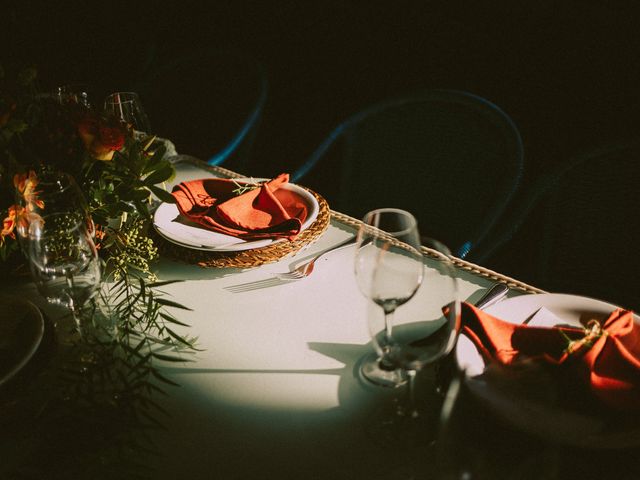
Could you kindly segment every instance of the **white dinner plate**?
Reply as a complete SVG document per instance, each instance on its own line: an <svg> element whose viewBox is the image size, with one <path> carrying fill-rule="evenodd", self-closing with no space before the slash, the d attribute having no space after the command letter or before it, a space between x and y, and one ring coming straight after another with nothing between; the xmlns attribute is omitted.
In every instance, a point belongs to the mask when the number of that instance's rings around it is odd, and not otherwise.
<svg viewBox="0 0 640 480"><path fill-rule="evenodd" d="M8 381L18 373L28 362L36 352L42 340L44 333L44 319L39 309L32 303L26 300L15 297L0 296L0 386Z"/></svg>
<svg viewBox="0 0 640 480"><path fill-rule="evenodd" d="M249 241L209 230L195 223L190 222L182 217L176 205L168 203L162 203L157 209L154 215L154 226L160 235L171 242L187 248L208 251L233 252L265 247L284 239L261 239ZM307 217L301 226L301 232L308 228L317 218L319 211L319 205L315 197L307 190L295 184L287 183L279 188L294 192L304 201L307 207ZM239 183L249 179L237 179ZM257 179L261 181L265 179Z"/></svg>
<svg viewBox="0 0 640 480"><path fill-rule="evenodd" d="M555 401L547 399L544 392L538 395L517 391L510 387L518 383L506 383L498 384L488 378L485 362L475 345L466 335L460 334L455 353L458 366L465 370L468 386L473 395L500 417L523 430L553 441L581 447L598 448L624 448L640 446L640 423L634 414L628 414L636 420L628 422L625 417L618 415L604 418L595 413L586 413L581 409L559 404ZM521 324L542 308L546 309L564 325L581 326L580 319L589 318L606 319L617 306L599 300L567 294L534 294L511 298L488 307L484 311L505 321ZM635 323L640 325L640 317L635 315ZM550 385L541 380L539 386Z"/></svg>

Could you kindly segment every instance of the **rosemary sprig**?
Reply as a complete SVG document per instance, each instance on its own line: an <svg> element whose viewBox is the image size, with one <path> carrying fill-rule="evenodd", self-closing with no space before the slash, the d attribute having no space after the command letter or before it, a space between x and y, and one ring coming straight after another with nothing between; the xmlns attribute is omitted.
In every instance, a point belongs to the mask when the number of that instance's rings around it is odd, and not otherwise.
<svg viewBox="0 0 640 480"><path fill-rule="evenodd" d="M257 181L251 177L250 177L248 181L241 183L237 182L234 178L232 181L237 188L231 191L237 196L241 195L249 191L253 190L261 186L266 182L261 182Z"/></svg>

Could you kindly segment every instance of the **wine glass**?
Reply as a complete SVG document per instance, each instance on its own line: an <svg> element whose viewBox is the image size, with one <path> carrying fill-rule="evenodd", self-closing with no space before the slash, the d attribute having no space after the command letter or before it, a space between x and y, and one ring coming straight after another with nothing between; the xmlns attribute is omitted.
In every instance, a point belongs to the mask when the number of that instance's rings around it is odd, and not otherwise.
<svg viewBox="0 0 640 480"><path fill-rule="evenodd" d="M90 219L86 202L74 179L68 174L52 171L45 171L38 174L31 172L20 179L17 183L17 201L19 208L17 227L18 238L23 251L29 262L32 277L39 291L50 303L65 306L69 308L79 329L81 308L96 294L100 284L100 265L95 244L93 240L94 226Z"/></svg>
<svg viewBox="0 0 640 480"><path fill-rule="evenodd" d="M415 217L407 211L391 208L372 210L366 214L358 231L355 264L356 279L361 292L381 308L384 314L382 328L373 328L370 321L370 328L376 355L367 357L361 364L361 372L364 378L377 385L389 387L396 387L406 382L407 376L394 357L394 314L397 308L410 300L415 294L423 279L423 264L420 249L420 237Z"/></svg>
<svg viewBox="0 0 640 480"><path fill-rule="evenodd" d="M69 308L79 328L81 309L97 293L100 283L100 263L95 245L81 213L68 211L45 214L29 224L26 240L26 252L30 267L32 277L40 293L48 302Z"/></svg>
<svg viewBox="0 0 640 480"><path fill-rule="evenodd" d="M72 102L87 108L92 108L89 99L89 88L87 84L79 83L74 83L60 86L55 89L53 93L59 103L63 104Z"/></svg>
<svg viewBox="0 0 640 480"><path fill-rule="evenodd" d="M104 106L104 110L109 114L116 116L129 125L137 132L144 133L149 133L151 129L147 115L143 107L138 94L135 92L114 92L105 98Z"/></svg>
<svg viewBox="0 0 640 480"><path fill-rule="evenodd" d="M455 345L461 324L460 317L461 313L457 279L450 251L446 246L434 239L422 237L425 267L420 298L419 310L407 312L404 317L394 316L392 324L393 336L385 349L387 361L402 371L408 379L407 392L407 402L398 409L398 414L412 418L416 418L422 415L415 397L415 375L424 367L441 359L450 353ZM374 323L371 327L373 331L383 328Z"/></svg>

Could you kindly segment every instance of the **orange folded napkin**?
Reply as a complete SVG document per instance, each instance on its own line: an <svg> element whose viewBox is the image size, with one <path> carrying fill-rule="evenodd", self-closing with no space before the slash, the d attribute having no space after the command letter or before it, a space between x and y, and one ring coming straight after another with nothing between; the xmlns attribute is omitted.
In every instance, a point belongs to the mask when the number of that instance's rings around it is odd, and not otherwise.
<svg viewBox="0 0 640 480"><path fill-rule="evenodd" d="M307 216L307 205L294 191L280 188L289 181L289 174L282 174L274 179L264 183L257 187L239 195L234 192L239 186L232 180L211 178L195 180L181 183L173 188L172 194L176 200L177 206L181 214L188 219L208 229L228 235L248 240L267 238L287 238L292 241L301 230L301 226Z"/></svg>
<svg viewBox="0 0 640 480"><path fill-rule="evenodd" d="M513 363L525 357L539 360L558 367L572 369L593 394L606 405L623 410L640 410L640 328L635 324L632 312L617 308L603 323L593 319L583 328L561 327L541 327L509 323L494 317L465 302L462 311L463 332L471 339L486 360L492 359L506 365Z"/></svg>

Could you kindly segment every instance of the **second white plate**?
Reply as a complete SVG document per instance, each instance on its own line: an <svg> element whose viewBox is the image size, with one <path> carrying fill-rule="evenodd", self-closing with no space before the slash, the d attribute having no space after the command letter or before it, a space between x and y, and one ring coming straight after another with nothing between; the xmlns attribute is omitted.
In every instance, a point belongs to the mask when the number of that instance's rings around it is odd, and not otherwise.
<svg viewBox="0 0 640 480"><path fill-rule="evenodd" d="M525 398L494 388L482 375L485 371L485 362L475 345L469 338L462 334L459 338L456 349L456 360L460 368L465 370L468 388L477 398L497 415L520 429L554 441L581 447L598 448L626 448L640 446L640 424L632 422L616 422L612 424L606 419L584 413L578 409L545 404L533 398ZM485 309L487 313L508 322L521 324L541 308L545 308L560 320L562 324L580 326L580 318L606 319L617 306L606 302L586 297L564 294L536 294L520 296L505 300ZM635 315L635 323L640 325L640 317Z"/></svg>

